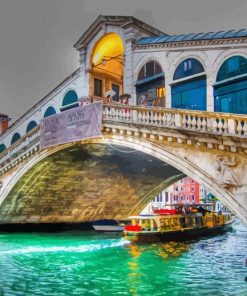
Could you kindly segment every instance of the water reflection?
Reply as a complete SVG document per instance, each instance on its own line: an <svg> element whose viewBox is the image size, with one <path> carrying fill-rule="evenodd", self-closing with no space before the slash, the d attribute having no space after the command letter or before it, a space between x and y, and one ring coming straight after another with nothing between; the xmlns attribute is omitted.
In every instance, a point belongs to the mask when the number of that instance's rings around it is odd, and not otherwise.
<svg viewBox="0 0 247 296"><path fill-rule="evenodd" d="M128 295L141 296L160 295L164 296L197 295L247 295L247 284L244 280L247 274L247 268L245 262L247 251L247 229L240 224L234 223L234 231L225 233L224 235L187 242L170 242L147 245L133 245L120 238L104 235L98 236L83 232L78 234L68 233L51 235L43 234L0 234L0 295L35 295L39 296L54 295L64 296L77 295Z"/></svg>
<svg viewBox="0 0 247 296"><path fill-rule="evenodd" d="M184 253L189 251L189 243L187 242L180 243L178 242L171 242L163 244L160 248L159 247L156 253L159 256L165 259L172 257L177 257Z"/></svg>
<svg viewBox="0 0 247 296"><path fill-rule="evenodd" d="M143 252L151 251L158 256L163 258L164 259L172 258L173 257L177 257L190 250L190 242L168 242L164 243L160 243L149 245L141 245L131 244L127 246L128 252L132 257L137 258L141 256Z"/></svg>

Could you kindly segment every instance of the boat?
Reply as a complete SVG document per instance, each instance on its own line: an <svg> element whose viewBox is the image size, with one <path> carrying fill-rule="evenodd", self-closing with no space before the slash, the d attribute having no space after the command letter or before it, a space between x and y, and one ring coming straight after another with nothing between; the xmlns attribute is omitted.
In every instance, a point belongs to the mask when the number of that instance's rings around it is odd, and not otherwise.
<svg viewBox="0 0 247 296"><path fill-rule="evenodd" d="M181 213L181 211L167 210L157 211L153 214L149 215L142 215L130 216L131 225L125 225L124 234L125 239L135 243L148 243L166 241L173 241L194 239L201 236L208 236L222 233L230 228L233 221L232 213L218 213L204 209L200 206L199 208L193 208L191 212Z"/></svg>
<svg viewBox="0 0 247 296"><path fill-rule="evenodd" d="M98 220L93 222L92 225L95 231L96 230L98 232L123 232L124 228L124 224L121 223L115 220L109 220L105 219L103 220Z"/></svg>

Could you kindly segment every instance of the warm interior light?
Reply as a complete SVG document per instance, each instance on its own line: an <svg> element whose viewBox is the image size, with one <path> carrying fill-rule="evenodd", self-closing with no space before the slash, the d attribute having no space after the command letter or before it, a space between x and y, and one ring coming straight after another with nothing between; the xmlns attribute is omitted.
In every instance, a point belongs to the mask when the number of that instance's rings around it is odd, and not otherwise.
<svg viewBox="0 0 247 296"><path fill-rule="evenodd" d="M103 60L105 56L112 57L123 55L124 51L124 48L122 40L119 35L118 35L114 33L111 33L106 35L102 38L100 40L97 44L94 51L92 58L92 63L95 65L102 63L102 59Z"/></svg>

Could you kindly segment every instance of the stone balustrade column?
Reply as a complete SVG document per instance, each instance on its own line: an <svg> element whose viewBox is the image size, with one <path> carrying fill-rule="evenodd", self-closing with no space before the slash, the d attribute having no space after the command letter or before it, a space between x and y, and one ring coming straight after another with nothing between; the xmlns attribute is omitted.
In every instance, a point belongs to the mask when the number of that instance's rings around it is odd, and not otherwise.
<svg viewBox="0 0 247 296"><path fill-rule="evenodd" d="M228 133L232 135L235 135L236 134L236 130L237 124L236 119L229 119L227 120L228 122Z"/></svg>
<svg viewBox="0 0 247 296"><path fill-rule="evenodd" d="M178 127L182 127L182 115L178 113L176 113L175 116L175 126Z"/></svg>

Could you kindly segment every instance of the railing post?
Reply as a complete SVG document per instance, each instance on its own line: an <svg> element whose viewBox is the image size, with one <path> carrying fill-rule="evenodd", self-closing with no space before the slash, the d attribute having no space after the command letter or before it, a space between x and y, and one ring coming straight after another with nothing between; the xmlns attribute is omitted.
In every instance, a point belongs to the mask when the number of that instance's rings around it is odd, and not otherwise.
<svg viewBox="0 0 247 296"><path fill-rule="evenodd" d="M178 127L182 127L182 118L181 114L177 113L175 113L175 126Z"/></svg>
<svg viewBox="0 0 247 296"><path fill-rule="evenodd" d="M236 134L236 130L237 124L236 119L230 119L232 118L228 119L228 134L236 135L234 134Z"/></svg>
<svg viewBox="0 0 247 296"><path fill-rule="evenodd" d="M133 110L132 113L132 120L134 123L138 122L138 114L137 110Z"/></svg>

